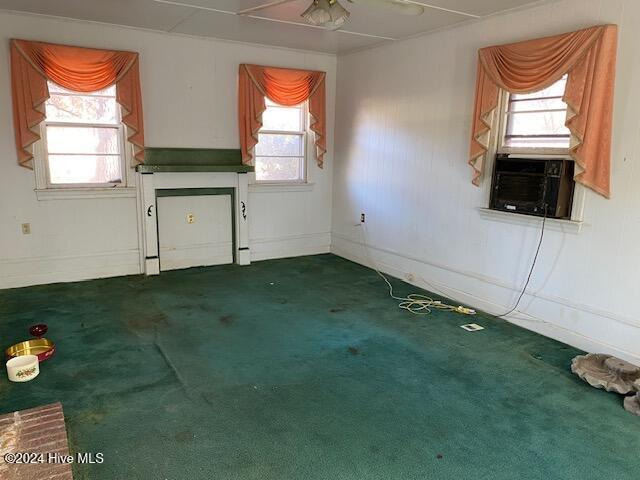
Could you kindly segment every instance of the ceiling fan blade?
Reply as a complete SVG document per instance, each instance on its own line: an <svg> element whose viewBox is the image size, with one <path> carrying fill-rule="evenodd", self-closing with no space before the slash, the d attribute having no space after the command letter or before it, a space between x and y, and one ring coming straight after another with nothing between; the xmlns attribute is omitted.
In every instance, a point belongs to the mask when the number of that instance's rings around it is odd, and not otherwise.
<svg viewBox="0 0 640 480"><path fill-rule="evenodd" d="M415 16L423 14L425 10L423 6L407 2L403 0L348 0L349 2L359 4L384 8L398 14Z"/></svg>

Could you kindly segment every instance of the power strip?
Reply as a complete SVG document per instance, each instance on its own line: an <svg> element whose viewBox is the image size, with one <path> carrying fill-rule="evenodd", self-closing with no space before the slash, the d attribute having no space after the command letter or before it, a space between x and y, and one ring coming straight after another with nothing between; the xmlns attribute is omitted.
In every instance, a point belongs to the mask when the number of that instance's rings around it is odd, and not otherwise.
<svg viewBox="0 0 640 480"><path fill-rule="evenodd" d="M467 315L475 315L477 312L473 309L459 305L454 311L458 313L464 314Z"/></svg>

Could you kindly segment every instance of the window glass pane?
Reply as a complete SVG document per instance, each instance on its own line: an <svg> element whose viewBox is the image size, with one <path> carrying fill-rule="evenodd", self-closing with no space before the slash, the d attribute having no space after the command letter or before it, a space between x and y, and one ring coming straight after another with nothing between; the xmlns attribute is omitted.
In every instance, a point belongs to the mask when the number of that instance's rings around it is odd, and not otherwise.
<svg viewBox="0 0 640 480"><path fill-rule="evenodd" d="M278 106L280 105L270 100L269 98L265 97L265 104L267 107L272 106Z"/></svg>
<svg viewBox="0 0 640 480"><path fill-rule="evenodd" d="M512 135L570 135L569 131L565 126L566 112L542 112L538 113L516 113L509 116L507 128L507 136Z"/></svg>
<svg viewBox="0 0 640 480"><path fill-rule="evenodd" d="M46 117L48 121L83 123L105 123L117 125L119 122L115 98L61 95L52 94L50 98L46 103Z"/></svg>
<svg viewBox="0 0 640 480"><path fill-rule="evenodd" d="M259 181L304 181L302 167L303 157L256 157L255 164L256 179Z"/></svg>
<svg viewBox="0 0 640 480"><path fill-rule="evenodd" d="M256 157L255 164L257 181L304 181L304 150L305 133L292 134L288 132L304 132L306 128L306 120L303 114L305 110L303 105L288 107L280 106L265 98L267 108L263 115L263 124L262 131L270 131L279 133L259 133L258 142L255 148Z"/></svg>
<svg viewBox="0 0 640 480"><path fill-rule="evenodd" d="M508 110L505 114L506 127L503 142L504 147L529 149L536 148L548 148L567 149L570 145L570 132L565 126L567 111L567 105L562 100L567 80L566 74L562 79L545 89L527 94L509 94Z"/></svg>
<svg viewBox="0 0 640 480"><path fill-rule="evenodd" d="M65 88L50 81L48 83L49 92L52 94L55 93L60 93L76 95L82 95L82 92L78 92L65 89ZM114 97L116 96L116 88L114 84L102 90L94 92L90 92L89 95L102 95Z"/></svg>
<svg viewBox="0 0 640 480"><path fill-rule="evenodd" d="M294 131L303 131L301 109L296 107L267 107L267 109L263 114L263 130Z"/></svg>
<svg viewBox="0 0 640 480"><path fill-rule="evenodd" d="M50 178L51 184L98 183L122 183L122 178L120 155L107 156L92 155L49 155L48 159Z"/></svg>
<svg viewBox="0 0 640 480"><path fill-rule="evenodd" d="M301 135L273 134L259 134L259 141L255 148L256 156L299 156L303 155L303 136Z"/></svg>
<svg viewBox="0 0 640 480"><path fill-rule="evenodd" d="M547 88L536 92L525 94L512 94L512 98L517 99L528 99L544 97L554 97L556 96L563 97L566 85L567 76L565 76L554 84Z"/></svg>
<svg viewBox="0 0 640 480"><path fill-rule="evenodd" d="M566 111L567 105L559 98L551 98L547 99L529 100L514 101L510 101L509 110L514 112L523 111L552 110L561 110Z"/></svg>
<svg viewBox="0 0 640 480"><path fill-rule="evenodd" d="M514 137L514 138L505 138L505 146L513 148L568 148L570 145L570 141L569 137Z"/></svg>
<svg viewBox="0 0 640 480"><path fill-rule="evenodd" d="M546 89L528 94L512 94L509 98L508 112L506 116L506 133L503 146L514 148L568 148L570 144L570 132L565 126L567 106L562 100L566 83L566 76L559 81Z"/></svg>
<svg viewBox="0 0 640 480"><path fill-rule="evenodd" d="M119 154L118 138L119 128L79 127L75 127L47 126L47 151L51 153L108 154Z"/></svg>

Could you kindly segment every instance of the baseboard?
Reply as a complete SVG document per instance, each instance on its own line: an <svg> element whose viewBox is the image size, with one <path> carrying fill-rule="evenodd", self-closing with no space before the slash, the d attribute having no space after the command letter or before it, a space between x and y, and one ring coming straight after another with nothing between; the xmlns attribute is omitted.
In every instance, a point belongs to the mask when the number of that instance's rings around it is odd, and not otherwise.
<svg viewBox="0 0 640 480"><path fill-rule="evenodd" d="M608 353L640 365L640 325L634 324L634 320L607 312L603 313L589 306L576 304L565 299L557 299L553 297L527 294L523 299L522 308L526 313L516 312L506 318L509 322L588 352ZM514 292L513 288L497 282L487 281L476 276L470 276L442 265L437 265L371 246L365 251L362 244L339 234L332 234L331 253L372 268L371 259L375 261L377 269L424 289L437 293L479 310L494 314L505 312Z"/></svg>
<svg viewBox="0 0 640 480"><path fill-rule="evenodd" d="M50 256L10 259L0 259L0 289L23 287L27 286L63 282L69 282L142 273L140 263L139 250L133 250L66 256ZM329 253L331 241L330 233L319 233L252 239L250 243L251 260L254 261Z"/></svg>
<svg viewBox="0 0 640 480"><path fill-rule="evenodd" d="M141 270L139 253L137 249L122 251L68 256L50 256L9 259L0 259L0 289L21 287L35 285L64 282L69 282L125 275L140 274Z"/></svg>
<svg viewBox="0 0 640 480"><path fill-rule="evenodd" d="M259 238L250 240L251 261L257 261L271 259L282 258L329 253L331 244L331 236L329 232L319 233L283 236L271 238Z"/></svg>

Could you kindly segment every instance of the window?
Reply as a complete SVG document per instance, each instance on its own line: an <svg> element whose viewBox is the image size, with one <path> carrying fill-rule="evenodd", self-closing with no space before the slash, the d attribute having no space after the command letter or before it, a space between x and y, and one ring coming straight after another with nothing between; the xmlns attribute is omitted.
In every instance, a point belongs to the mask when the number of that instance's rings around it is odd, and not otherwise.
<svg viewBox="0 0 640 480"><path fill-rule="evenodd" d="M567 105L562 100L567 80L566 76L553 85L543 90L528 94L508 94L506 97L502 130L504 134L498 150L504 153L538 151L542 153L566 153L570 145L570 132L565 126L567 111Z"/></svg>
<svg viewBox="0 0 640 480"><path fill-rule="evenodd" d="M113 187L124 185L125 181L124 129L121 122L119 105L117 104L115 86L91 93L80 93L67 90L49 81L50 98L47 100L43 136L46 183L47 188L104 186Z"/></svg>
<svg viewBox="0 0 640 480"><path fill-rule="evenodd" d="M499 128L494 131L497 138L493 138L497 153L494 163L491 187L488 193L490 209L540 216L543 211L548 218L582 221L584 205L584 190L577 187L573 179L574 165L569 155L572 135L565 125L568 105L562 100L567 80L566 75L557 82L543 90L527 94L512 94L504 92L501 98Z"/></svg>
<svg viewBox="0 0 640 480"><path fill-rule="evenodd" d="M306 177L305 169L306 165L305 159L307 135L307 109L306 102L296 106L290 107L281 106L266 99L266 110L263 114L263 126L259 132L258 143L255 147L255 161L256 181L261 182L304 182Z"/></svg>

